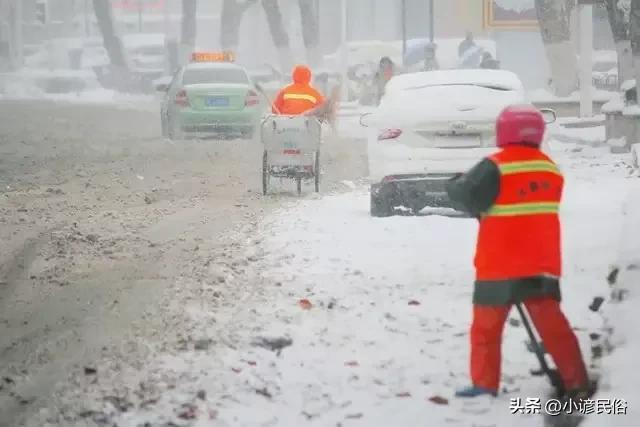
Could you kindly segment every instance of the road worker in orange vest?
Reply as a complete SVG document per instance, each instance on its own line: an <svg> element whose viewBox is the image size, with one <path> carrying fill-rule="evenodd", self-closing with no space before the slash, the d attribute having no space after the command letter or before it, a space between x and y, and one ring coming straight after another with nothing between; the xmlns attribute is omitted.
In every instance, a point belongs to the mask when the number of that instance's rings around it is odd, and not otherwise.
<svg viewBox="0 0 640 427"><path fill-rule="evenodd" d="M473 397L481 395L497 395L499 390L502 332L512 304L523 304L558 370L568 396L584 396L589 390L589 380L577 338L560 308L561 244L561 230L558 212L563 190L563 176L554 162L540 150L545 131L545 122L540 112L532 106L510 106L503 110L497 119L496 132L498 152L484 159L466 173L456 177L447 183L447 192L450 198L480 220L475 259L476 278L473 295L473 320L470 331L471 357L471 385L456 392L457 397Z"/></svg>
<svg viewBox="0 0 640 427"><path fill-rule="evenodd" d="M312 110L316 109L324 104L325 100L322 94L310 85L312 74L310 69L307 66L299 65L294 68L292 76L293 83L284 88L279 92L274 101L272 107L273 114L288 115L300 115Z"/></svg>

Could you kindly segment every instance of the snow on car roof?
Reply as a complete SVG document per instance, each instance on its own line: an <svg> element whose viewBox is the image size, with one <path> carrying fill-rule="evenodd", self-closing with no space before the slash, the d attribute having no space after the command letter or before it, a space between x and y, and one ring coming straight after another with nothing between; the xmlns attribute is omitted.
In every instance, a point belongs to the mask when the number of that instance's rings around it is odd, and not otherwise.
<svg viewBox="0 0 640 427"><path fill-rule="evenodd" d="M476 85L496 87L510 90L519 91L523 90L523 84L515 73L504 70L484 70L466 69L464 70L440 70L403 74L393 77L389 82L387 87L389 91L408 89L429 86L454 85Z"/></svg>

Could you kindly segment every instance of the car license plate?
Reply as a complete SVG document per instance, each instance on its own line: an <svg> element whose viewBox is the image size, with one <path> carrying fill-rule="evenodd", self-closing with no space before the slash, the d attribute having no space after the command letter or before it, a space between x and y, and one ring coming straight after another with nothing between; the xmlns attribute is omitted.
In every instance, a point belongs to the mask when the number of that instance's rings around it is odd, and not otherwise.
<svg viewBox="0 0 640 427"><path fill-rule="evenodd" d="M227 97L221 97L217 96L215 97L207 97L205 98L205 102L206 106L211 107L225 107L229 105L229 98Z"/></svg>
<svg viewBox="0 0 640 427"><path fill-rule="evenodd" d="M438 148L465 148L480 147L482 144L481 134L436 134L434 141L434 145Z"/></svg>

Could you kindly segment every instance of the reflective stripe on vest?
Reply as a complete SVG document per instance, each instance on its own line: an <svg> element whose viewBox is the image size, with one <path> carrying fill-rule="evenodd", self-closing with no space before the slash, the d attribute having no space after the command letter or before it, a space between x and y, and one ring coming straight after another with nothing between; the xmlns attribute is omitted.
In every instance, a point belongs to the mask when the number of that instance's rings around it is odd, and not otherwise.
<svg viewBox="0 0 640 427"><path fill-rule="evenodd" d="M538 172L548 172L561 175L560 171L554 163L542 160L536 160L532 161L526 161L512 162L500 163L498 167L502 175L508 175L521 173Z"/></svg>
<svg viewBox="0 0 640 427"><path fill-rule="evenodd" d="M530 203L519 203L511 204L495 205L483 216L518 216L525 215L548 214L557 214L559 211L559 202L532 202Z"/></svg>
<svg viewBox="0 0 640 427"><path fill-rule="evenodd" d="M283 97L284 100L305 100L315 104L317 103L317 98L312 95L307 94L293 93L285 93Z"/></svg>

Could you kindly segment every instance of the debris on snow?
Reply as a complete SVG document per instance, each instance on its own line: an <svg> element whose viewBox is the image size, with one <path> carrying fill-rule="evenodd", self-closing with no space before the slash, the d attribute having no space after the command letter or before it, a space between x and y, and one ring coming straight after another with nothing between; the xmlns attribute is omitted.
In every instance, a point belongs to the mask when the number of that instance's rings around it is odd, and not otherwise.
<svg viewBox="0 0 640 427"><path fill-rule="evenodd" d="M603 297L597 296L599 297L594 297L593 301L592 302L589 306L589 309L594 312L597 312L600 308L602 304L605 300Z"/></svg>
<svg viewBox="0 0 640 427"><path fill-rule="evenodd" d="M429 397L427 400L435 404L442 405L448 405L449 403L448 399L445 398L437 395L436 395Z"/></svg>
<svg viewBox="0 0 640 427"><path fill-rule="evenodd" d="M256 394L262 395L268 399L271 399L272 397L271 393L270 393L266 387L259 389L255 389Z"/></svg>
<svg viewBox="0 0 640 427"><path fill-rule="evenodd" d="M307 299L301 299L298 304L304 310L310 310L312 307L312 303Z"/></svg>
<svg viewBox="0 0 640 427"><path fill-rule="evenodd" d="M266 337L258 337L253 341L252 345L258 347L267 349L271 351L275 351L279 355L282 350L287 347L292 345L293 341L291 338L281 337L270 338Z"/></svg>
<svg viewBox="0 0 640 427"><path fill-rule="evenodd" d="M210 339L199 339L194 342L194 349L198 351L208 350L209 346L214 342Z"/></svg>

